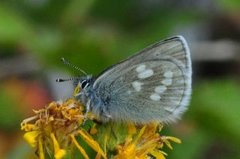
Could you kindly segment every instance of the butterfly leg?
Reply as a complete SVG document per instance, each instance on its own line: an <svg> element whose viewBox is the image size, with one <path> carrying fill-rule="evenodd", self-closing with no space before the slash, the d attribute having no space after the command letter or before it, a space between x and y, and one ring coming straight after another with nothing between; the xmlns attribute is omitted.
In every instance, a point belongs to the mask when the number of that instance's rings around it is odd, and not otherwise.
<svg viewBox="0 0 240 159"><path fill-rule="evenodd" d="M84 125L87 119L87 116L90 110L90 101L89 99L86 105L86 111L84 115L84 119L83 124Z"/></svg>
<svg viewBox="0 0 240 159"><path fill-rule="evenodd" d="M101 115L104 119L102 120L106 121L109 121L112 117L107 110L106 106L105 108L104 106L101 112L102 115Z"/></svg>

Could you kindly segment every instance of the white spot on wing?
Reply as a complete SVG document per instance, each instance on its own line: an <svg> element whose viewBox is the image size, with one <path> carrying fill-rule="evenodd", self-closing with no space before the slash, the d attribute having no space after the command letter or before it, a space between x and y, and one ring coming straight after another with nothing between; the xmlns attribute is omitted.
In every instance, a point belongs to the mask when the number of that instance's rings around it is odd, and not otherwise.
<svg viewBox="0 0 240 159"><path fill-rule="evenodd" d="M163 80L162 79L162 84L165 84L163 85L168 86L172 84L172 79L171 78L167 78Z"/></svg>
<svg viewBox="0 0 240 159"><path fill-rule="evenodd" d="M144 84L138 81L134 81L133 83L132 81L132 85L134 89L138 92L141 90L141 86Z"/></svg>
<svg viewBox="0 0 240 159"><path fill-rule="evenodd" d="M159 85L161 86L157 86L155 89L155 92L158 93L163 93L167 88L167 87L163 85Z"/></svg>
<svg viewBox="0 0 240 159"><path fill-rule="evenodd" d="M148 69L143 71L138 74L138 78L142 79L150 77L153 75L153 70L152 69Z"/></svg>
<svg viewBox="0 0 240 159"><path fill-rule="evenodd" d="M172 78L173 76L173 72L172 71L168 71L164 73L164 77L168 78Z"/></svg>
<svg viewBox="0 0 240 159"><path fill-rule="evenodd" d="M139 65L136 69L137 73L138 71L139 73L144 71L146 67L146 65L142 64L143 65Z"/></svg>
<svg viewBox="0 0 240 159"><path fill-rule="evenodd" d="M150 95L150 99L154 101L159 101L161 98L159 94L154 93Z"/></svg>
<svg viewBox="0 0 240 159"><path fill-rule="evenodd" d="M164 107L165 110L169 112L173 112L175 109L176 108L168 107Z"/></svg>

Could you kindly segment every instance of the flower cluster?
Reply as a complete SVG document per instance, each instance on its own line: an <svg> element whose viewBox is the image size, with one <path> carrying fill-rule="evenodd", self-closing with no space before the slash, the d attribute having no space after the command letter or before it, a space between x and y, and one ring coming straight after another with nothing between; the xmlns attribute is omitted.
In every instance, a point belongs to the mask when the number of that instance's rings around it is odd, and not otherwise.
<svg viewBox="0 0 240 159"><path fill-rule="evenodd" d="M37 153L40 159L45 159L45 155L47 152L49 156L54 156L54 158L59 159L63 158L66 154L68 149L73 145L78 149L85 158L89 158L86 152L82 146L77 142L76 136L82 137L88 145L97 152L99 157L100 156L106 159L106 155L100 147L98 143L88 134L89 133L80 126L83 124L84 119L83 110L83 106L77 101L73 99L69 99L63 102L52 102L47 106L43 109L34 112L35 116L26 119L22 121L21 125L21 129L25 131L24 137L27 142L33 147L37 147Z"/></svg>
<svg viewBox="0 0 240 159"><path fill-rule="evenodd" d="M148 159L150 155L158 159L165 159L165 155L167 155L165 152L161 151L165 143L171 150L172 148L171 143L168 141L173 141L177 143L181 143L181 141L177 138L169 136L160 136L160 135L157 131L161 130L161 125L155 124L148 124L150 125L145 125L140 129L136 132L137 131L135 126L131 124L131 127L125 142L121 145L117 145L117 150L118 152L114 158L115 159Z"/></svg>
<svg viewBox="0 0 240 159"><path fill-rule="evenodd" d="M167 136L161 136L160 132L162 128L162 124L156 123L151 123L144 125L137 125L133 123L114 123L110 122L106 123L102 123L97 120L94 115L90 113L84 116L85 108L78 100L72 98L65 101L56 102L52 102L44 108L39 110L34 110L35 115L22 121L21 125L21 129L25 131L24 138L30 145L36 149L36 153L40 159L44 159L48 157L57 159L68 158L77 158L72 155L76 151L80 154L81 158L88 159L94 155L96 159L106 158L117 159L144 159L151 158L164 159L167 154L161 150L164 145L172 149L170 141L180 143L181 141L175 137Z"/></svg>

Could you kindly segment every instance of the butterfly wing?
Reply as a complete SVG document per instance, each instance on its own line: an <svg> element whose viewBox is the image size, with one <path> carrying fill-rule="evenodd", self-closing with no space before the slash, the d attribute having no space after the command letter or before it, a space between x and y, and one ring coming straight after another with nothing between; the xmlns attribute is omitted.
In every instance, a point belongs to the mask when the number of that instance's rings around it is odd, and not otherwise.
<svg viewBox="0 0 240 159"><path fill-rule="evenodd" d="M177 36L157 43L147 48L135 55L111 67L98 76L93 85L93 89L98 97L103 101L104 105L102 105L113 120L132 121L138 123L144 123L154 121L170 122L180 117L181 114L186 110L189 100L191 92L191 73L192 75L190 53L187 44L182 36Z"/></svg>

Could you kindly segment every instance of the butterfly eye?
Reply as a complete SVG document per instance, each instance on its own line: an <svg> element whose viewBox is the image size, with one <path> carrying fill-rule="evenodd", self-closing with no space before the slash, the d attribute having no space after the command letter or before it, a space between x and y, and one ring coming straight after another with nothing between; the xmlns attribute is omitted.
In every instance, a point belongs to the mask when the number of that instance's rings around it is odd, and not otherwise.
<svg viewBox="0 0 240 159"><path fill-rule="evenodd" d="M81 84L81 88L84 88L88 86L89 84L87 80L83 80Z"/></svg>

